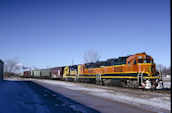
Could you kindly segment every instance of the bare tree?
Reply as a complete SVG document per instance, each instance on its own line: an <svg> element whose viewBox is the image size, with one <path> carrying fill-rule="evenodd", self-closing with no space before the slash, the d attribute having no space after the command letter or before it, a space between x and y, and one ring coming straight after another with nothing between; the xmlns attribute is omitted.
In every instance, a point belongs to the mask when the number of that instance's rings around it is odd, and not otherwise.
<svg viewBox="0 0 172 113"><path fill-rule="evenodd" d="M162 71L162 70L165 66L161 64L156 64L156 70L161 71Z"/></svg>
<svg viewBox="0 0 172 113"><path fill-rule="evenodd" d="M14 59L7 59L4 63L4 70L5 74L13 74L16 73L14 74L18 73L22 68L24 66L20 63L19 63L17 58L12 58Z"/></svg>
<svg viewBox="0 0 172 113"><path fill-rule="evenodd" d="M165 75L171 75L171 67L170 65L167 69L166 67L162 69L162 73Z"/></svg>
<svg viewBox="0 0 172 113"><path fill-rule="evenodd" d="M36 70L40 68L33 66L33 68L31 69Z"/></svg>
<svg viewBox="0 0 172 113"><path fill-rule="evenodd" d="M11 76L16 75L23 71L28 70L34 70L39 69L35 67L25 66L17 60L19 59L17 58L11 58L13 59L9 59L5 60L4 65L4 70L5 76Z"/></svg>
<svg viewBox="0 0 172 113"><path fill-rule="evenodd" d="M18 63L17 60L17 58L13 58L15 59L7 59L4 63L4 70L5 72L9 72L9 73L13 72L14 69L16 64Z"/></svg>
<svg viewBox="0 0 172 113"><path fill-rule="evenodd" d="M84 62L86 63L90 62L94 62L99 61L100 57L100 56L97 51L93 50L87 50L89 51L85 52L84 57Z"/></svg>
<svg viewBox="0 0 172 113"><path fill-rule="evenodd" d="M161 71L163 75L171 75L171 66L168 67L168 68L165 66L161 64L157 64L156 67L158 71L160 70Z"/></svg>

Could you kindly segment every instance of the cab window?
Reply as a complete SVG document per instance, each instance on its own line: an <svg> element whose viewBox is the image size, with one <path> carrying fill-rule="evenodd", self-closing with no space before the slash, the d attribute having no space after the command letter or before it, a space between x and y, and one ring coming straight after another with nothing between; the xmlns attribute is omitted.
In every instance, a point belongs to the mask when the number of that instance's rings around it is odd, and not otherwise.
<svg viewBox="0 0 172 113"><path fill-rule="evenodd" d="M138 59L138 63L143 63L143 59Z"/></svg>
<svg viewBox="0 0 172 113"><path fill-rule="evenodd" d="M153 60L146 59L148 60L146 60L147 62L145 63L153 63Z"/></svg>
<svg viewBox="0 0 172 113"><path fill-rule="evenodd" d="M134 58L134 63L132 64L136 64L136 60Z"/></svg>
<svg viewBox="0 0 172 113"><path fill-rule="evenodd" d="M128 61L129 68L131 65L131 61Z"/></svg>

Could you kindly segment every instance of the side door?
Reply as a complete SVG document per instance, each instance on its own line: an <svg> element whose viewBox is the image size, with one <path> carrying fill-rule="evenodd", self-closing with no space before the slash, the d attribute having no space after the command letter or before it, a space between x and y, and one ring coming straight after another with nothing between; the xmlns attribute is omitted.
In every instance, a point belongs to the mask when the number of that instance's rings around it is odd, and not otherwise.
<svg viewBox="0 0 172 113"><path fill-rule="evenodd" d="M127 71L130 72L132 71L132 60L129 60L127 63Z"/></svg>

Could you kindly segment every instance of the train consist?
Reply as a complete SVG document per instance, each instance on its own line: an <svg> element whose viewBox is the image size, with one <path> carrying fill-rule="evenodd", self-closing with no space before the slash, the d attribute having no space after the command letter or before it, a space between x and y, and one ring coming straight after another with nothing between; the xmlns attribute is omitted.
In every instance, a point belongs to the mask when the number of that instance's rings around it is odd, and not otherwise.
<svg viewBox="0 0 172 113"><path fill-rule="evenodd" d="M88 82L105 85L114 85L126 87L139 88L143 88L148 89L155 88L160 89L162 85L162 81L161 77L159 73L156 69L156 66L154 62L153 58L145 53L138 53L136 54L123 57L109 59L105 61L100 61L83 64L67 66L50 68L48 69L33 70L25 71L20 74L20 76L30 78L52 79L56 79L68 81L83 82Z"/></svg>

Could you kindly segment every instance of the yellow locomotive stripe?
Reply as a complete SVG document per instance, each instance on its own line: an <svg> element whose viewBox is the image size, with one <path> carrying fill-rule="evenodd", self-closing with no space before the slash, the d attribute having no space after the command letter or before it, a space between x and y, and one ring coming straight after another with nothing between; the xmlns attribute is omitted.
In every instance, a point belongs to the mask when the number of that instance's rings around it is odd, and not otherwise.
<svg viewBox="0 0 172 113"><path fill-rule="evenodd" d="M71 76L67 75L69 76L64 76L64 78L76 78L76 76Z"/></svg>
<svg viewBox="0 0 172 113"><path fill-rule="evenodd" d="M128 74L133 73L134 74L139 72L134 71L132 72L115 72L107 73L103 73L101 74L102 76L106 74ZM99 73L90 73L86 74L81 74L84 75L89 75L87 74L92 75L99 75ZM139 73L148 74L149 77L150 74L149 73L145 72L141 72ZM69 75L66 77L75 77L75 75L72 76L71 74L71 76Z"/></svg>
<svg viewBox="0 0 172 113"><path fill-rule="evenodd" d="M101 76L101 78L124 78L133 79L137 79L137 77L125 76ZM79 78L97 78L94 76L79 76ZM143 77L146 79L159 79L161 77ZM68 77L63 77L66 78L77 78L74 76L66 76Z"/></svg>
<svg viewBox="0 0 172 113"><path fill-rule="evenodd" d="M94 76L79 76L79 78L97 78Z"/></svg>
<svg viewBox="0 0 172 113"><path fill-rule="evenodd" d="M152 65L152 63L138 63L138 65Z"/></svg>
<svg viewBox="0 0 172 113"><path fill-rule="evenodd" d="M130 72L115 72L103 73L100 75L109 74L121 74L134 73L139 73L137 71L132 71ZM88 75L89 74L90 75L97 75L101 73L89 73L87 74L83 74L84 75ZM143 73L150 75L148 72L141 72L143 71L139 72L141 73L145 74Z"/></svg>
<svg viewBox="0 0 172 113"><path fill-rule="evenodd" d="M158 79L162 77L160 77L143 77L146 79Z"/></svg>
<svg viewBox="0 0 172 113"><path fill-rule="evenodd" d="M133 79L137 79L137 77L125 76L101 76L101 78L128 78Z"/></svg>

